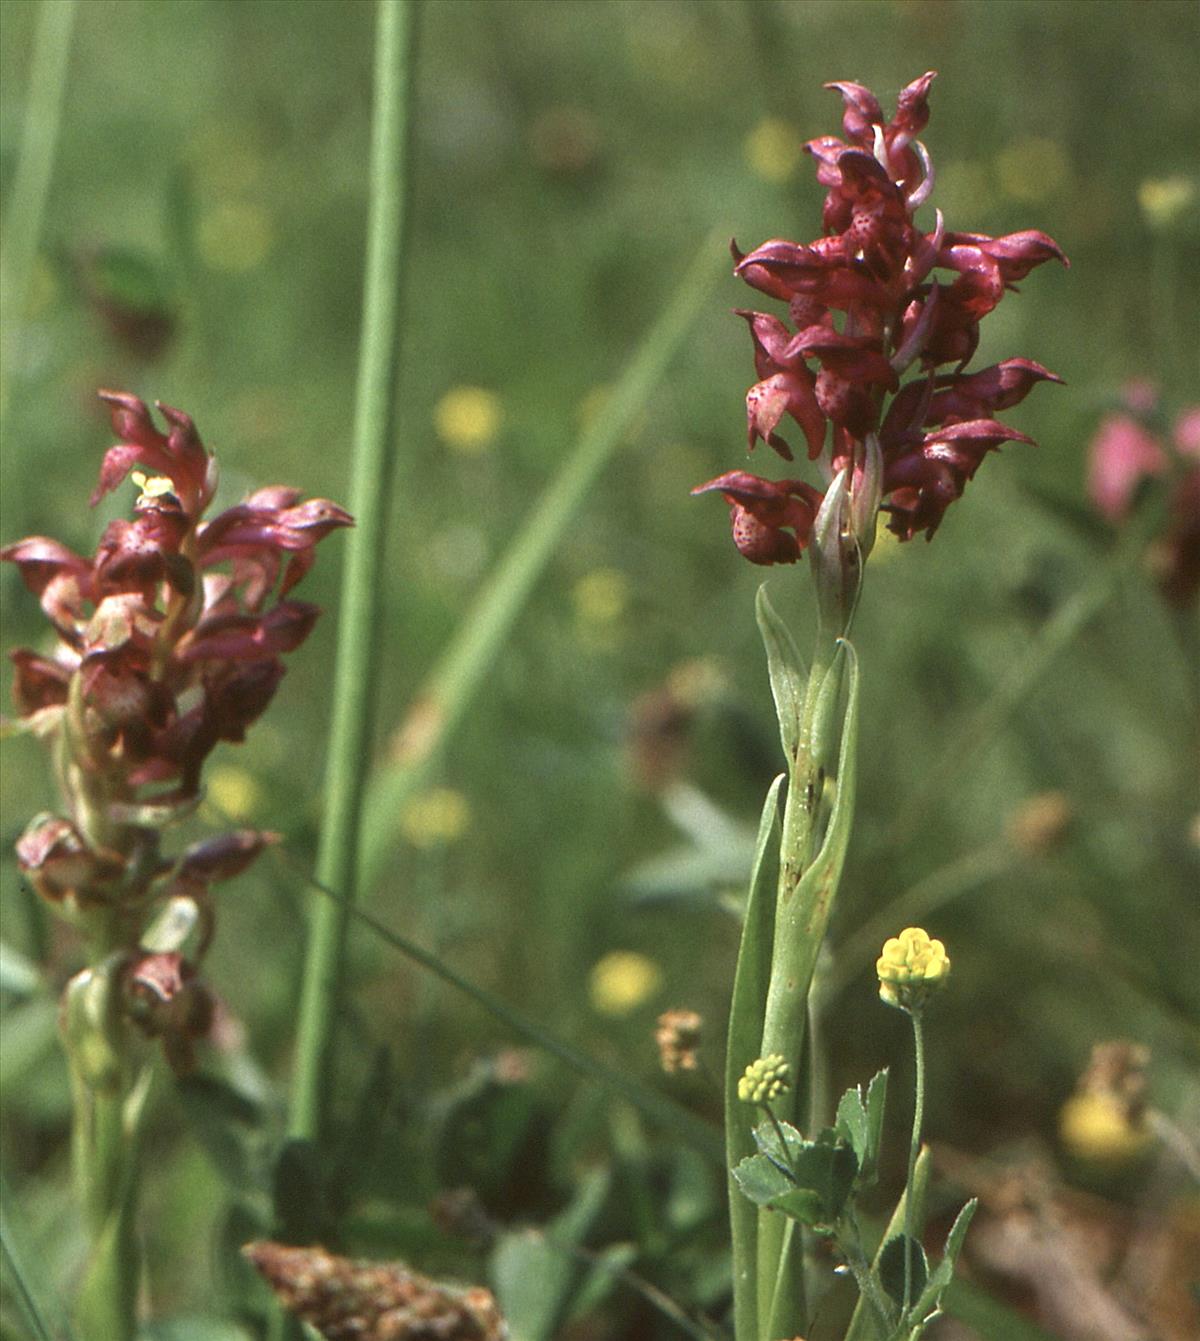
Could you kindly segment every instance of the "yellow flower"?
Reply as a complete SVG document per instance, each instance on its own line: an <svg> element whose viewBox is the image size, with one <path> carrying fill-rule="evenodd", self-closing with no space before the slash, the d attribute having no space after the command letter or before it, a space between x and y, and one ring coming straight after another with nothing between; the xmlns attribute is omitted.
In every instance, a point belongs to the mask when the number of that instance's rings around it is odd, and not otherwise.
<svg viewBox="0 0 1200 1341"><path fill-rule="evenodd" d="M748 1066L738 1082L738 1099L746 1103L764 1104L780 1097L790 1089L790 1069L782 1054L771 1054L755 1061Z"/></svg>
<svg viewBox="0 0 1200 1341"><path fill-rule="evenodd" d="M478 456L487 451L499 433L503 417L501 401L496 394L482 387L465 385L453 388L443 395L434 408L434 426L439 439L451 450L465 456Z"/></svg>
<svg viewBox="0 0 1200 1341"><path fill-rule="evenodd" d="M405 808L401 821L401 829L407 839L416 847L426 849L455 841L465 833L470 824L470 807L466 798L461 792L448 788L440 787L431 789L413 798Z"/></svg>
<svg viewBox="0 0 1200 1341"><path fill-rule="evenodd" d="M643 1004L659 990L662 980L662 971L658 964L646 955L631 951L613 951L603 956L592 968L589 983L591 1002L598 1013L611 1016L623 1016L631 1013Z"/></svg>
<svg viewBox="0 0 1200 1341"><path fill-rule="evenodd" d="M585 575L576 582L572 591L576 615L581 624L607 626L618 621L626 609L629 593L629 582L624 574L614 568L599 568Z"/></svg>
<svg viewBox="0 0 1200 1341"><path fill-rule="evenodd" d="M1143 180L1138 189L1138 201L1146 221L1152 229L1169 229L1192 208L1196 195L1196 183L1186 176L1176 176Z"/></svg>
<svg viewBox="0 0 1200 1341"><path fill-rule="evenodd" d="M263 798L262 787L252 774L238 765L220 764L208 770L206 788L208 797L223 815L233 820L242 821L250 818L261 809Z"/></svg>
<svg viewBox="0 0 1200 1341"><path fill-rule="evenodd" d="M802 155L801 137L793 126L777 118L767 117L760 121L745 138L744 150L751 170L759 177L769 182L779 184L786 182L793 176Z"/></svg>
<svg viewBox="0 0 1200 1341"><path fill-rule="evenodd" d="M1131 1121L1120 1104L1110 1097L1096 1093L1085 1092L1075 1094L1064 1103L1059 1115L1059 1132L1064 1148L1076 1158L1102 1163L1124 1163L1135 1157L1145 1149L1150 1139L1149 1131Z"/></svg>
<svg viewBox="0 0 1200 1341"><path fill-rule="evenodd" d="M880 997L887 1004L912 1012L921 1009L929 995L943 987L952 967L942 941L930 938L922 928L910 927L885 943L876 965L877 975L880 981Z"/></svg>

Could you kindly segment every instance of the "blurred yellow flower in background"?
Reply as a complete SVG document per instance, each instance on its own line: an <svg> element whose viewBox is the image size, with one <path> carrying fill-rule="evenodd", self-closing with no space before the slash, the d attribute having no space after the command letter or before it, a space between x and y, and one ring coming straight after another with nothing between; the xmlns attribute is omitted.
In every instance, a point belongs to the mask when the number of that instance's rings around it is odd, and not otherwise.
<svg viewBox="0 0 1200 1341"><path fill-rule="evenodd" d="M434 409L434 426L438 437L450 450L465 456L480 456L489 449L499 433L503 418L503 411L500 399L496 394L482 387L464 385L450 389L440 399Z"/></svg>
<svg viewBox="0 0 1200 1341"><path fill-rule="evenodd" d="M596 569L578 579L572 590L572 595L576 616L581 624L592 626L609 626L617 622L627 609L629 598L629 580L620 570L605 567Z"/></svg>
<svg viewBox="0 0 1200 1341"><path fill-rule="evenodd" d="M1070 171L1067 155L1057 142L1048 138L1035 136L1020 140L1000 151L996 160L997 175L1004 193L1011 198L1022 201L1036 201L1046 199L1065 187Z"/></svg>
<svg viewBox="0 0 1200 1341"><path fill-rule="evenodd" d="M749 166L756 176L771 183L782 184L794 175L802 154L801 136L795 127L778 118L768 117L758 122L745 138L744 149Z"/></svg>
<svg viewBox="0 0 1200 1341"><path fill-rule="evenodd" d="M1138 202L1146 221L1151 228L1169 228L1191 210L1195 202L1197 191L1195 181L1185 176L1177 175L1165 178L1146 179L1138 186Z"/></svg>
<svg viewBox="0 0 1200 1341"><path fill-rule="evenodd" d="M437 787L415 796L407 805L401 819L401 829L405 837L416 847L426 849L452 842L463 836L469 826L471 817L469 803L462 793L451 788Z"/></svg>
<svg viewBox="0 0 1200 1341"><path fill-rule="evenodd" d="M1125 1163L1137 1156L1145 1149L1152 1136L1147 1129L1132 1122L1120 1103L1102 1094L1085 1092L1073 1095L1064 1103L1059 1115L1059 1134L1064 1148L1076 1158L1099 1163Z"/></svg>
<svg viewBox="0 0 1200 1341"><path fill-rule="evenodd" d="M632 951L612 951L596 962L591 971L589 979L589 993L593 1007L599 1014L620 1017L631 1013L657 993L662 984L662 970L656 961L641 953Z"/></svg>
<svg viewBox="0 0 1200 1341"><path fill-rule="evenodd" d="M224 817L240 821L248 820L261 810L263 799L263 787L252 774L240 766L220 763L207 771L206 784L207 797Z"/></svg>

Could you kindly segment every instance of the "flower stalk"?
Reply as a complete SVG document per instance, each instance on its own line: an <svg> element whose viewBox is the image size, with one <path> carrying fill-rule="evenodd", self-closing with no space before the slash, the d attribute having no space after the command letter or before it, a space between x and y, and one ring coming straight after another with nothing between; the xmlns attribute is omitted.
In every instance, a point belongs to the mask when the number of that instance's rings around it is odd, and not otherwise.
<svg viewBox="0 0 1200 1341"><path fill-rule="evenodd" d="M169 431L160 432L143 401L127 393L102 392L120 440L104 457L93 503L131 477L138 489L133 518L111 521L90 559L45 536L28 537L0 550L40 602L58 638L53 658L24 648L13 651L16 727L49 741L64 813L36 815L16 843L19 868L33 891L83 936L86 964L66 986L60 1025L73 1083L73 1162L90 1243L76 1314L84 1341L131 1341L140 1264L136 1238L139 1133L153 1071L152 1039L175 1074L188 1073L213 1019L214 1001L198 972L213 931L213 885L241 873L277 835L242 829L197 842L176 857L165 854L163 838L200 803L204 761L221 741L237 742L268 705L284 673L283 656L305 640L320 611L289 595L314 562L316 543L351 519L335 504L282 487L264 488L209 521L204 516L216 492L217 466L186 413L159 405Z"/></svg>
<svg viewBox="0 0 1200 1341"><path fill-rule="evenodd" d="M737 469L693 489L720 494L729 507L733 544L753 564L791 564L810 551L818 614L810 666L805 670L791 635L760 592L759 612L787 770L772 914L766 920L758 860L741 948L731 1017L727 1085L745 1064L754 1023L762 1021L754 1057L777 1055L800 1075L812 981L840 878L853 815L858 663L849 636L880 512L901 541L934 534L986 456L1006 441L1032 441L993 416L1021 401L1038 382L1062 380L1034 361L1015 357L971 374L963 371L978 346L980 321L1037 265L1066 257L1050 237L1032 230L999 237L948 231L939 211L930 230L916 222L934 187L933 160L918 138L928 120L932 70L905 87L889 120L869 89L847 81L829 85L842 96L845 140L826 135L807 143L826 194L822 237L806 245L773 238L747 254L734 245L735 273L755 290L787 303L792 327L772 314L744 310L759 380L746 395L748 447L764 442L790 464L794 452L778 430L786 415L798 425L826 488L795 478L770 480ZM736 1330L739 1341L764 1341L809 1330L800 1224L814 1224L800 1212L778 1215L778 1207L800 1204L752 1172L747 1195L760 1206L756 1223L732 1197ZM747 1134L726 1098L730 1158L747 1155ZM772 1119L791 1124L800 1112L800 1086L781 1097ZM909 1278L900 1316L907 1319L914 1284ZM751 1001L752 983L763 983L761 1006Z"/></svg>

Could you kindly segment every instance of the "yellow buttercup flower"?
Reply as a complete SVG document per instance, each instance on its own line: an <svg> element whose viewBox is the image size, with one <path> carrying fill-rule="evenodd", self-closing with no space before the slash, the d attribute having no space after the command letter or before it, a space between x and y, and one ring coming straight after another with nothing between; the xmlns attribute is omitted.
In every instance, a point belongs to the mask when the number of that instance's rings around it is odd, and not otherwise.
<svg viewBox="0 0 1200 1341"><path fill-rule="evenodd" d="M880 986L880 997L887 1004L912 1012L921 1009L929 996L943 986L949 975L951 964L942 941L931 938L922 928L910 927L886 942L876 965Z"/></svg>
<svg viewBox="0 0 1200 1341"><path fill-rule="evenodd" d="M780 1097L790 1089L790 1068L782 1054L770 1054L751 1063L738 1081L738 1099L746 1103L765 1104Z"/></svg>
<svg viewBox="0 0 1200 1341"><path fill-rule="evenodd" d="M479 456L489 449L500 431L503 415L501 401L496 394L482 387L465 385L453 388L443 395L434 409L434 427L439 438L450 450L465 456Z"/></svg>
<svg viewBox="0 0 1200 1341"><path fill-rule="evenodd" d="M654 960L643 954L632 951L613 951L603 956L592 968L589 981L590 996L594 1008L601 1014L612 1016L623 1016L631 1013L643 1004L659 990L662 980L662 970Z"/></svg>
<svg viewBox="0 0 1200 1341"><path fill-rule="evenodd" d="M1125 1163L1142 1153L1152 1137L1144 1126L1134 1123L1120 1104L1110 1097L1095 1093L1076 1093L1064 1103L1059 1115L1059 1134L1064 1148L1076 1158L1099 1163Z"/></svg>

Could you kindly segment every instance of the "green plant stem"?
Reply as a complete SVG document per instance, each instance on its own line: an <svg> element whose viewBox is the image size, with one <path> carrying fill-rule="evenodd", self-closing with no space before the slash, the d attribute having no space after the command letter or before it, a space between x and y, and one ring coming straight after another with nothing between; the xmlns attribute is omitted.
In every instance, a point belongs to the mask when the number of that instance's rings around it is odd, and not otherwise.
<svg viewBox="0 0 1200 1341"><path fill-rule="evenodd" d="M829 879L804 881L813 857L825 813L824 798L827 765L836 756L832 706L837 704L840 680L838 651L857 598L857 585L841 606L845 614L840 628L830 629L822 621L801 711L796 756L790 764L782 830L773 944L760 1056L781 1053L797 1070L804 1053L810 988L836 890L837 872ZM757 1233L758 1313L761 1341L768 1341L767 1332L799 1332L804 1326L802 1235L792 1233L780 1215L760 1210ZM781 1106L784 1119L797 1121L799 1096L797 1085Z"/></svg>
<svg viewBox="0 0 1200 1341"><path fill-rule="evenodd" d="M333 687L334 714L326 773L326 808L318 857L319 880L354 899L365 760L369 753L372 711L377 677L376 637L393 439L395 387L400 341L401 286L404 273L411 133L412 71L417 8L415 0L378 0L370 171L370 198L350 504L357 525L350 538L339 606L338 651ZM333 1059L335 1026L348 918L345 906L319 899L312 910L300 1005L295 1075L288 1126L292 1137L314 1140L320 1136Z"/></svg>
<svg viewBox="0 0 1200 1341"><path fill-rule="evenodd" d="M98 1083L81 1072L77 1054L71 1057L73 1104L72 1155L89 1237L89 1254L77 1303L77 1320L83 1341L132 1341L136 1334L136 1302L141 1260L137 1236L137 1213L141 1123L153 1074L148 1066L137 1071L125 1057L117 1073Z"/></svg>
<svg viewBox="0 0 1200 1341"><path fill-rule="evenodd" d="M384 871L398 832L397 818L414 790L424 782L434 761L476 697L544 569L558 551L591 487L615 452L678 351L708 296L725 257L715 232L705 240L674 293L624 369L600 416L586 429L476 597L452 639L419 689L397 737L400 744L393 759L375 771L367 794L358 885L364 891L374 888Z"/></svg>
<svg viewBox="0 0 1200 1341"><path fill-rule="evenodd" d="M915 1060L915 1102L906 1181L904 1234L905 1238L903 1313L906 1317L911 1302L913 1203L915 1199L910 1193L914 1183L917 1160L919 1154L925 1092L925 1058L922 1014L919 1009L911 1013L914 1038Z"/></svg>

